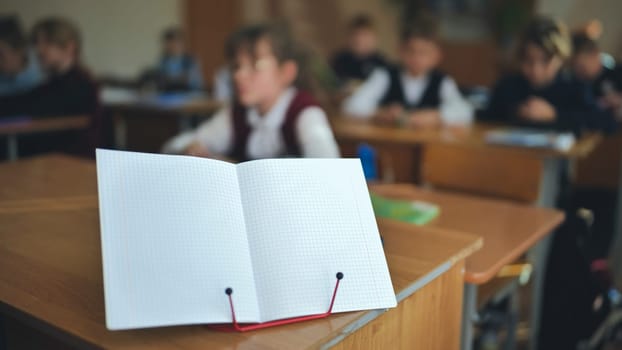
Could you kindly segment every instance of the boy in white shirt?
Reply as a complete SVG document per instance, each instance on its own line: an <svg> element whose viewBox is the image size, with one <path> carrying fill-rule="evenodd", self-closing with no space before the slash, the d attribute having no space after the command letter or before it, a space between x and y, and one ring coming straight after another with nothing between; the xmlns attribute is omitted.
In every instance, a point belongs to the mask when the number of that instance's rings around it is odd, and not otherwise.
<svg viewBox="0 0 622 350"><path fill-rule="evenodd" d="M376 69L358 90L345 101L342 107L346 115L354 118L373 119L378 122L391 123L418 128L427 128L445 125L469 125L473 119L473 108L462 96L454 80L437 69L441 59L441 52L438 40L438 27L435 20L428 16L419 16L412 25L406 26L401 35L400 57L402 66Z"/></svg>

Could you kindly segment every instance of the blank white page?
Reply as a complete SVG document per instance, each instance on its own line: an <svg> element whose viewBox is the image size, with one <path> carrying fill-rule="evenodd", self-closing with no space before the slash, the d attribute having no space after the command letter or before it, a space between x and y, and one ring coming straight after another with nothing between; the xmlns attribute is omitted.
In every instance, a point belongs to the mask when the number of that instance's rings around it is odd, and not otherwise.
<svg viewBox="0 0 622 350"><path fill-rule="evenodd" d="M109 330L185 324L231 322L231 315L227 297L223 291L229 286L234 289L237 316L242 321L258 321L259 314L235 166L229 163L192 157L159 155L117 151L97 150L97 164L106 315L106 322Z"/></svg>
<svg viewBox="0 0 622 350"><path fill-rule="evenodd" d="M335 276L338 271L345 274L339 288L333 311L337 312L394 307L396 301L362 169L358 159L269 159L238 164L238 173L258 296L262 322L271 320L327 312L336 280Z"/></svg>

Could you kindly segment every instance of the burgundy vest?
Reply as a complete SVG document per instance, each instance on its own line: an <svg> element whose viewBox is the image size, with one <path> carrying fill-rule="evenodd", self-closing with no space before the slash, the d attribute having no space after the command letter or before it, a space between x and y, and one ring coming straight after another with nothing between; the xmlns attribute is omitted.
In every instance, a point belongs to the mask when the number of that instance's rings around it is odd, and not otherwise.
<svg viewBox="0 0 622 350"><path fill-rule="evenodd" d="M304 91L298 90L286 111L284 121L281 127L281 132L285 145L285 152L277 156L291 156L302 157L301 149L297 138L296 127L298 119L302 111L306 108L319 105L312 95ZM247 116L248 109L237 102L232 106L233 130L233 146L232 151L229 156L239 161L248 160L247 147L248 140L251 132L251 127L248 123Z"/></svg>

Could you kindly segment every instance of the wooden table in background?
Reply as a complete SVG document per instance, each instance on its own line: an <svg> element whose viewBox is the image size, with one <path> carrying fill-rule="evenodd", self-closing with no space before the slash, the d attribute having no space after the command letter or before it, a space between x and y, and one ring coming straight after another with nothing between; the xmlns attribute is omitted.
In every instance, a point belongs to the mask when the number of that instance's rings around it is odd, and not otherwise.
<svg viewBox="0 0 622 350"><path fill-rule="evenodd" d="M549 157L580 158L589 155L601 141L602 135L595 133L588 133L581 137L570 150L566 151L547 149L494 145L487 143L485 139L485 133L500 128L507 127L507 125L487 123L477 123L468 127L450 127L425 130L419 130L380 125L366 121L361 121L342 117L330 120L336 137L339 142L348 142L357 143L364 142L384 144L396 144L404 146L413 146L439 143L467 147L486 147L505 148L513 151L531 155L542 158Z"/></svg>
<svg viewBox="0 0 622 350"><path fill-rule="evenodd" d="M486 283L493 279L503 266L514 262L538 242L549 235L564 220L564 213L557 210L527 206L506 201L486 199L418 188L407 184L372 185L371 192L391 198L411 201L418 200L433 203L441 208L439 217L430 222L426 227L433 227L464 232L483 237L484 247L466 260L463 332L465 349L472 341L472 321L477 312L477 300L478 286ZM532 304L531 313L539 314L539 310L532 309L537 305Z"/></svg>
<svg viewBox="0 0 622 350"><path fill-rule="evenodd" d="M378 149L378 153L382 153L390 158L394 176L393 182L412 182L419 179L421 153L423 148L438 145L455 147L462 150L488 150L497 160L512 157L533 158L541 162L538 167L540 174L533 183L533 188L528 190L535 192L535 205L554 209L560 188L560 174L564 171L572 175L575 160L583 158L590 154L602 140L602 135L593 133L586 134L579 138L573 147L567 151L486 144L485 133L503 126L496 124L486 124L478 123L466 128L440 128L429 130L417 130L378 125L367 121L360 121L341 117L331 121L336 138L342 149L344 155L353 155L358 144L367 143ZM539 293L535 293L532 302L535 309L540 311L541 305L546 263L550 249L550 236L546 236L528 252L528 257L534 267L538 266L543 268L532 273L532 284ZM503 182L507 182L507 177L494 176L495 164L488 164L483 175L498 182L496 189L503 189ZM533 314L529 324L537 333L540 323L538 314ZM537 350L536 344L533 340L529 349ZM518 173L508 175L516 178L522 176ZM477 181L477 176L471 176L468 180ZM445 159L434 159L439 165ZM539 335L534 332L534 340ZM514 180L513 184L521 183ZM451 168L451 163L445 165Z"/></svg>
<svg viewBox="0 0 622 350"><path fill-rule="evenodd" d="M378 220L393 284L399 303L397 308L336 314L328 318L246 333L227 333L211 331L202 326L186 326L109 332L105 327L105 320L95 167L92 163L55 156L0 166L0 174L8 179L17 178L22 172L26 179L16 185L14 191L0 193L0 271L0 311L7 316L9 342L36 347L42 346L31 327L50 336L44 344L49 348L52 341L81 346L112 348L235 348L242 349L321 348L388 348L454 349L459 346L463 287L464 260L482 245L481 238L459 232L432 227L422 228L390 220ZM49 177L55 186L32 188L27 183L43 177ZM79 184L63 198L57 190L73 183ZM10 338L22 334L21 340Z"/></svg>
<svg viewBox="0 0 622 350"><path fill-rule="evenodd" d="M380 149L386 149L388 153L393 153L397 156L390 164L394 173L394 182L411 182L419 177L419 165L415 163L418 149L427 145L441 144L474 149L496 149L508 151L508 155L516 154L532 156L541 160L554 159L576 159L584 157L591 153L603 138L598 133L587 134L580 138L569 151L495 145L490 144L485 141L485 134L490 131L502 127L502 125L477 123L469 127L453 127L424 130L418 130L379 125L366 121L355 120L342 117L332 119L331 123L336 139L347 155L356 155L355 150L360 143L367 143Z"/></svg>
<svg viewBox="0 0 622 350"><path fill-rule="evenodd" d="M57 116L59 117L23 118L18 118L6 120L0 122L0 136L5 136L7 139L7 156L10 161L15 161L19 156L17 139L19 135L58 131L81 129L87 129L90 123L90 118L87 116Z"/></svg>
<svg viewBox="0 0 622 350"><path fill-rule="evenodd" d="M180 94L177 101L160 101L156 95L149 97L140 96L136 93L120 98L103 97L104 108L113 117L114 139L115 148L142 151L157 152L166 140L178 133L193 128L192 119L197 116L208 117L222 107L222 103L204 96L193 94Z"/></svg>

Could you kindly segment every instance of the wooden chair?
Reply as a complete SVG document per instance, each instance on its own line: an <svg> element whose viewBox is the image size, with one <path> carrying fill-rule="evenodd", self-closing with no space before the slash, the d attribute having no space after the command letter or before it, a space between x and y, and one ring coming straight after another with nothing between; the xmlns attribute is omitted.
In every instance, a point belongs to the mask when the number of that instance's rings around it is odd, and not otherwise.
<svg viewBox="0 0 622 350"><path fill-rule="evenodd" d="M603 137L602 141L587 157L580 159L576 162L576 170L574 178L575 185L580 187L606 189L613 191L617 190L619 184L620 174L620 164L622 157L622 131L615 132L615 134Z"/></svg>
<svg viewBox="0 0 622 350"><path fill-rule="evenodd" d="M533 203L537 201L539 191L542 162L538 159L512 149L456 146L445 144L432 144L426 146L423 151L422 178L424 184L436 188L466 193L474 195L501 198L524 203ZM487 314L486 305L490 302L495 304L500 300L509 298L506 320L508 331L506 342L510 348L515 341L516 334L518 307L518 290L520 277L531 270L531 265L526 263L523 257L512 265L512 269L504 268L497 277L480 287L478 293L478 309L483 311L482 315ZM514 275L506 273L510 270L516 271Z"/></svg>
<svg viewBox="0 0 622 350"><path fill-rule="evenodd" d="M423 183L436 188L444 189L482 196L494 197L512 200L524 203L534 203L538 197L542 164L540 160L520 152L510 149L470 147L465 147L443 144L433 144L425 147L423 154Z"/></svg>

